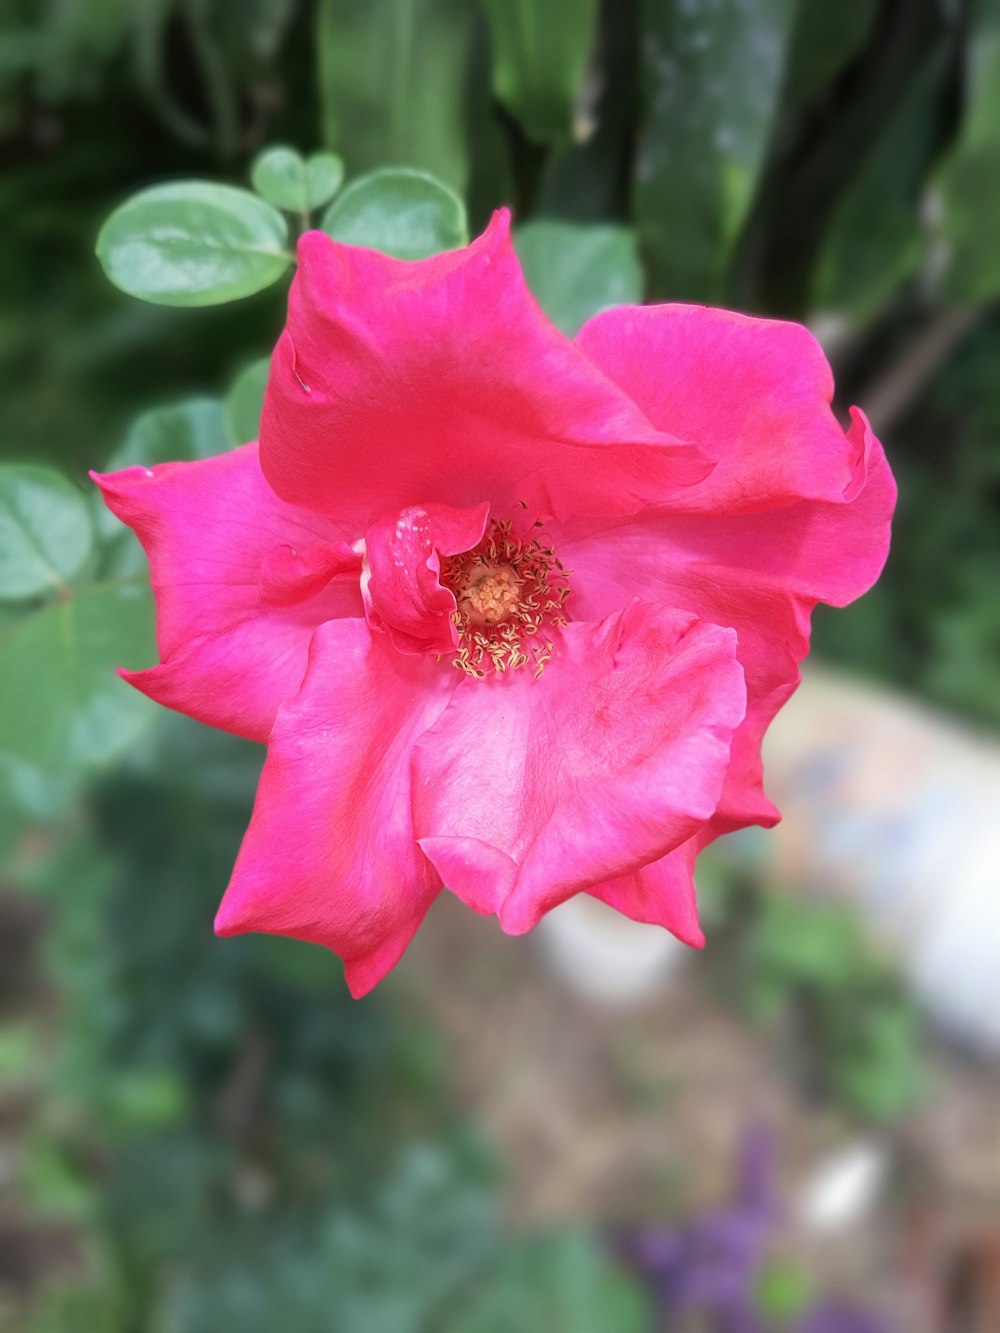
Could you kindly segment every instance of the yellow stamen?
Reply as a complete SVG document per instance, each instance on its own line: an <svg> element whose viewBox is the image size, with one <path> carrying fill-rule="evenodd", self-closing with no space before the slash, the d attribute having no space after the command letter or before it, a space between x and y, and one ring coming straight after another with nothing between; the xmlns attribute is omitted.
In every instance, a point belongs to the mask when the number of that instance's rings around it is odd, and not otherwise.
<svg viewBox="0 0 1000 1333"><path fill-rule="evenodd" d="M564 607L570 592L568 574L551 549L534 538L522 539L514 535L512 522L493 519L479 544L471 550L444 560L440 580L457 597L454 618L460 645L453 664L472 677L482 679L488 670L501 672L532 664L537 679L554 653L553 642L537 640L539 630L567 624Z"/></svg>

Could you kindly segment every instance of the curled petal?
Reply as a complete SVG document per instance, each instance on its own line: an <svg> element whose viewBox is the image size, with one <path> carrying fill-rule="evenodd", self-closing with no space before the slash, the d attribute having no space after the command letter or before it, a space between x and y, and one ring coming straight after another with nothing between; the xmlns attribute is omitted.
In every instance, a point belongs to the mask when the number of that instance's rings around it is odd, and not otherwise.
<svg viewBox="0 0 1000 1333"><path fill-rule="evenodd" d="M337 541L341 533L330 520L277 499L260 472L255 443L214 458L94 476L110 509L136 532L147 554L157 607L157 634L162 664L147 671L122 673L128 681L156 700L207 723L256 740L266 740L280 703L295 694L303 678L312 631L324 620L362 613L357 580L333 579L334 569L293 596L275 596L275 579L269 581L265 566L274 569L274 547L292 542L306 549Z"/></svg>
<svg viewBox="0 0 1000 1333"><path fill-rule="evenodd" d="M473 548L484 535L490 507L485 503L468 510L437 504L412 506L397 514L380 519L368 529L365 539L366 576L363 587L367 616L374 628L387 630L398 651L449 653L457 642L452 616L457 608L454 594L439 583L439 556L455 555Z"/></svg>
<svg viewBox="0 0 1000 1333"><path fill-rule="evenodd" d="M581 351L546 320L529 293L509 237L509 217L503 210L472 246L416 262L396 260L363 248L339 244L320 232L307 232L298 243L299 268L290 293L288 321L273 358L261 427L261 459L265 474L277 493L294 502L338 513L363 530L383 513L434 500L465 509L488 500L496 513L511 514L521 500L535 513L626 514L703 478L711 465L685 439L652 427L644 412Z"/></svg>
<svg viewBox="0 0 1000 1333"><path fill-rule="evenodd" d="M760 513L679 514L659 507L617 522L566 523L553 537L574 572L574 608L576 614L596 619L631 596L663 601L738 632L738 656L746 671L747 715L734 736L732 761L713 826L716 834L754 823L772 825L779 815L763 792L760 746L770 721L799 684L799 664L809 651L810 612L819 599L840 605L861 595L876 579L886 558L895 488L883 455L862 414L855 410L845 449L862 458L861 484L850 501L801 500Z"/></svg>
<svg viewBox="0 0 1000 1333"><path fill-rule="evenodd" d="M890 523L896 500L896 487L882 449L862 411L852 407L850 429L842 436L844 453L854 459L850 498L802 499L764 512L745 514L714 513L674 515L662 526L677 563L697 562L731 566L751 573L762 585L781 588L812 606L818 601L841 607L858 598L874 584L886 562L890 540Z"/></svg>
<svg viewBox="0 0 1000 1333"><path fill-rule="evenodd" d="M703 482L678 496L675 507L700 512L750 512L801 499L851 501L862 487L864 461L861 441L845 438L830 408L834 382L826 358L812 335L799 324L755 318L700 306L658 305L643 307L620 307L597 314L576 336L579 347L634 400L656 426L693 442L713 459L716 465Z"/></svg>
<svg viewBox="0 0 1000 1333"><path fill-rule="evenodd" d="M637 869L681 844L714 813L728 764L732 732L744 715L745 695L733 632L696 621L695 617L640 602L598 624L571 623L562 633L552 665L537 679L523 670L462 683L438 724L423 736L414 751L415 817L421 845L447 885L478 911L497 911L503 928L512 934L529 930L545 912L574 893Z"/></svg>
<svg viewBox="0 0 1000 1333"><path fill-rule="evenodd" d="M253 815L215 924L221 936L253 931L283 934L325 945L344 959L347 982L355 997L366 993L395 965L439 890L441 882L417 847L411 812L410 754L418 736L437 720L457 679L457 673L440 670L432 658L396 654L381 637L372 638L364 619L342 619L322 625L314 635L308 670L300 693L281 709L272 732Z"/></svg>

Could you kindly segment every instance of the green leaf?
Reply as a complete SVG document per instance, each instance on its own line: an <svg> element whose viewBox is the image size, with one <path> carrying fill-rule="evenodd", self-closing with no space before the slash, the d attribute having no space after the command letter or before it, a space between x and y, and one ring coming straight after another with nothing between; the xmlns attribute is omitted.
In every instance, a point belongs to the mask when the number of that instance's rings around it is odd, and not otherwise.
<svg viewBox="0 0 1000 1333"><path fill-rule="evenodd" d="M98 236L97 254L110 280L129 294L154 303L182 306L212 305L246 297L274 283L287 269L292 259L286 248L287 229L284 217L269 204L242 189L200 181L184 181L150 188L131 197L108 218Z"/></svg>
<svg viewBox="0 0 1000 1333"><path fill-rule="evenodd" d="M311 211L329 202L339 190L343 182L345 172L344 163L340 157L330 152L321 152L308 157L306 164L306 192L307 208Z"/></svg>
<svg viewBox="0 0 1000 1333"><path fill-rule="evenodd" d="M482 0L489 23L493 52L493 85L497 96L521 125L528 138L542 144L562 144L575 137L575 109L595 37L598 0Z"/></svg>
<svg viewBox="0 0 1000 1333"><path fill-rule="evenodd" d="M428 173L408 168L386 168L358 178L332 204L322 219L322 229L339 241L376 249L398 258L413 260L465 245L469 239L464 203L454 192Z"/></svg>
<svg viewBox="0 0 1000 1333"><path fill-rule="evenodd" d="M969 44L969 98L961 139L940 173L939 184L942 207L941 233L947 248L948 261L942 284L944 294L952 301L980 303L1000 296L1000 180L996 166L1000 160L1000 0L980 0Z"/></svg>
<svg viewBox="0 0 1000 1333"><path fill-rule="evenodd" d="M642 298L643 279L633 232L625 227L600 224L579 224L550 220L537 220L518 228L514 234L515 246L531 290L550 319L564 332L571 336L594 314L610 306L639 302Z"/></svg>
<svg viewBox="0 0 1000 1333"><path fill-rule="evenodd" d="M304 215L329 201L337 192L343 182L344 168L342 160L333 153L318 153L306 160L292 148L283 146L268 148L256 158L251 169L251 177L254 188L266 201L280 208Z"/></svg>
<svg viewBox="0 0 1000 1333"><path fill-rule="evenodd" d="M126 747L151 718L156 707L117 677L116 666L139 667L155 656L152 601L147 591L138 584L104 584L54 602L27 618L0 646L0 747L27 763L50 769L99 764Z"/></svg>
<svg viewBox="0 0 1000 1333"><path fill-rule="evenodd" d="M251 181L254 188L263 199L279 208L298 213L307 212L306 165L300 154L290 147L278 146L266 149L256 157L251 167Z"/></svg>
<svg viewBox="0 0 1000 1333"><path fill-rule="evenodd" d="M459 191L465 190L467 171L467 142L465 116L468 46L474 6L463 0L319 0L316 18L316 42L324 144L344 151L352 173L365 172L391 162L428 170Z"/></svg>
<svg viewBox="0 0 1000 1333"><path fill-rule="evenodd" d="M732 248L749 211L777 109L784 59L794 14L793 0L749 0L741 5L664 3L642 5L640 38L642 111L634 206L642 248L650 259L655 295L671 299L720 300Z"/></svg>
<svg viewBox="0 0 1000 1333"><path fill-rule="evenodd" d="M225 403L226 422L230 439L234 444L241 444L258 439L262 408L270 367L270 358L265 357L248 364L237 377L230 390Z"/></svg>
<svg viewBox="0 0 1000 1333"><path fill-rule="evenodd" d="M92 548L94 534L85 498L67 479L51 469L34 465L0 464L0 601L24 600L62 588L82 569Z"/></svg>

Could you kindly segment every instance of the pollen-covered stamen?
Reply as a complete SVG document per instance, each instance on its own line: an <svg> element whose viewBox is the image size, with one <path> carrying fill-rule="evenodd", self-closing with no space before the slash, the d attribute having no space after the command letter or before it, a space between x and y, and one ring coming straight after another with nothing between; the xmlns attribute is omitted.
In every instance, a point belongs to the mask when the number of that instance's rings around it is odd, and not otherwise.
<svg viewBox="0 0 1000 1333"><path fill-rule="evenodd" d="M508 520L492 520L477 547L442 561L441 583L453 592L457 602L453 619L459 636L459 651L452 663L470 675L481 678L490 670L502 671L530 665L538 676L552 655L555 647L544 631L567 624L564 606L570 591L567 572L552 550L537 537L522 538L514 534L514 525Z"/></svg>
<svg viewBox="0 0 1000 1333"><path fill-rule="evenodd" d="M473 572L461 595L457 596L458 610L474 625L496 625L510 616L515 610L519 602L521 581L510 565L489 562Z"/></svg>

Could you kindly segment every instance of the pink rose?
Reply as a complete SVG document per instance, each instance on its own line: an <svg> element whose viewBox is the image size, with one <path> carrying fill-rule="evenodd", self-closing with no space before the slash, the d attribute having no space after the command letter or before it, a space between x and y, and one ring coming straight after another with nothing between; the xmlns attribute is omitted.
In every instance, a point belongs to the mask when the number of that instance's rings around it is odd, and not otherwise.
<svg viewBox="0 0 1000 1333"><path fill-rule="evenodd" d="M816 601L844 605L872 585L885 559L895 490L882 450L857 410L846 436L830 411L831 371L803 327L690 306L621 307L594 317L572 341L552 328L527 292L502 211L469 248L409 264L311 232L302 238L286 328L275 350L258 444L204 461L128 469L98 479L110 508L138 533L151 562L162 664L124 676L151 697L204 722L269 744L255 810L215 925L220 935L260 929L320 942L342 956L351 992L363 995L395 965L443 884L513 934L531 929L545 912L581 890L700 946L692 868L698 851L723 832L779 818L762 790L760 744L768 723L796 686Z"/></svg>

